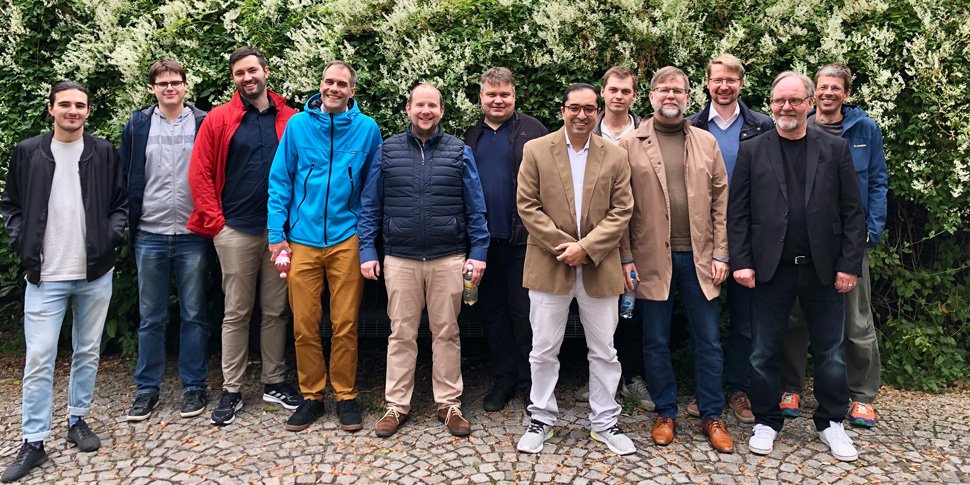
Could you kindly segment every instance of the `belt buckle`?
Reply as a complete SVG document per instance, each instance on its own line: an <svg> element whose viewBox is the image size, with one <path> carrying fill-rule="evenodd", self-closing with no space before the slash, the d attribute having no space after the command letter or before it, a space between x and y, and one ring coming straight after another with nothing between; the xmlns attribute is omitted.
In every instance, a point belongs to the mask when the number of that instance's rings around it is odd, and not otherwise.
<svg viewBox="0 0 970 485"><path fill-rule="evenodd" d="M803 265L808 264L809 260L810 259L806 256L796 256L794 259L794 264L797 265Z"/></svg>

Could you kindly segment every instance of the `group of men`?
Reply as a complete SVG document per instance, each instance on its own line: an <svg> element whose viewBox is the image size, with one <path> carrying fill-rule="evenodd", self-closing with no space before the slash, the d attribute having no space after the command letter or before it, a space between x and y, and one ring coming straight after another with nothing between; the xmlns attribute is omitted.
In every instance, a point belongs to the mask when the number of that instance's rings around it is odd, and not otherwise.
<svg viewBox="0 0 970 485"><path fill-rule="evenodd" d="M325 413L325 388L332 385L340 428L351 433L364 427L357 391L357 321L364 279L384 279L392 330L388 340L384 414L374 425L376 436L391 437L410 418L419 325L426 309L432 338L432 384L438 419L456 436L469 435L472 426L461 410L462 382L458 324L464 273L479 286L494 382L482 400L485 411L500 411L519 393L526 405L530 423L516 445L520 452L539 453L557 425L558 358L571 302L576 299L588 349L591 437L621 455L637 451L619 425L618 391L657 411L651 437L658 446L673 442L677 415L676 381L669 348L674 292L685 306L694 362L696 401L689 405L715 450L731 453L735 447L722 419L724 375L731 409L740 421L755 424L748 448L767 455L786 415L796 414L809 341L815 361L816 427L837 458L850 461L858 455L841 425L851 398L853 424L875 425L872 403L879 385L879 360L869 308L865 248L878 242L885 220L886 172L879 129L860 108L843 104L851 89L851 71L839 64L824 66L814 80L793 72L780 73L771 87L772 120L740 102L745 67L733 55L719 55L706 68L710 103L699 113L685 118L690 85L683 70L664 66L650 80L651 116L642 120L630 110L637 97L637 75L626 67L610 68L598 88L580 82L567 87L559 111L564 126L551 134L536 118L517 111L515 78L507 68L490 68L480 78L482 117L459 138L443 132L444 96L432 83L417 84L407 99L408 129L387 139L355 101L357 75L350 63L334 60L325 67L319 88L299 114L267 86L270 69L258 49L243 46L228 61L236 89L230 101L206 113L185 102L186 72L175 60L160 60L150 67L147 80L158 103L134 112L123 133L120 151L83 131L90 108L86 89L68 80L53 86L48 103L54 132L22 141L15 148L1 205L6 229L28 275L24 317L27 353L23 384L23 446L1 479L16 480L47 459L43 444L51 435L53 366L59 329L70 298L75 306L67 440L87 452L101 445L84 420L92 398L101 334L110 296L115 247L123 243L126 220L138 271L139 307L137 390L127 420L145 420L159 403L171 277L175 275L180 312L179 374L183 390L181 416L197 416L208 406L206 288L213 245L221 268L225 307L222 329L223 391L209 421L228 426L241 409L253 308L258 294L263 399L293 410L285 429L303 431ZM292 307L299 391L285 381L286 304ZM320 331L323 291L328 291L332 337L329 363L324 359ZM730 319L727 355L721 350L719 292L727 281ZM636 318L620 322L616 297L625 291L636 292ZM284 280L273 263L285 250L292 264Z"/></svg>

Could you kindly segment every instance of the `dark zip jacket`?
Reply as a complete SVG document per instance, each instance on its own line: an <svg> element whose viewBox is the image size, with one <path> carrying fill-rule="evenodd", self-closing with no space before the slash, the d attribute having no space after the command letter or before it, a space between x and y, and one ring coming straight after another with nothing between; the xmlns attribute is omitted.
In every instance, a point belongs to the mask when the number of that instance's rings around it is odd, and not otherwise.
<svg viewBox="0 0 970 485"><path fill-rule="evenodd" d="M533 117L519 112L515 112L509 127L510 141L512 148L512 158L509 167L513 184L517 184L518 172L522 159L525 142L547 135L549 131L540 121ZM521 221L517 212L513 206L511 244L523 245L527 243L528 233ZM473 153L477 150L477 145L484 128L484 115L464 133L464 143L470 147ZM513 187L513 194L517 188Z"/></svg>
<svg viewBox="0 0 970 485"><path fill-rule="evenodd" d="M741 141L751 138L774 129L774 124L771 118L764 114L750 109L739 98L740 115L742 122L741 132L739 137ZM703 110L688 117L687 119L692 126L708 131L711 102L709 101Z"/></svg>
<svg viewBox="0 0 970 485"><path fill-rule="evenodd" d="M55 163L51 149L52 131L22 141L16 145L8 171L6 184L0 203L0 208L11 247L20 258L28 281L36 285L40 283L42 253L48 213L48 206L54 175ZM85 214L86 237L87 281L92 281L106 274L115 264L115 247L123 243L128 210L128 198L117 150L106 140L92 136L85 132L83 136L84 147L78 164L82 198Z"/></svg>

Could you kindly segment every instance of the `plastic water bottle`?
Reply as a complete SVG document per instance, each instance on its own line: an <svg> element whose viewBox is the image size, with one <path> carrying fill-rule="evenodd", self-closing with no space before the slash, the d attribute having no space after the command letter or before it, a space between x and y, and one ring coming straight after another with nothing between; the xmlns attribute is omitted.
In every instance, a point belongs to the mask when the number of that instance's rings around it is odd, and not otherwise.
<svg viewBox="0 0 970 485"><path fill-rule="evenodd" d="M636 271L631 271L630 275L633 282L633 289L629 291L624 292L621 298L620 307L620 316L626 319L630 319L633 317L633 313L635 300L635 292L638 284Z"/></svg>
<svg viewBox="0 0 970 485"><path fill-rule="evenodd" d="M286 278L287 274L290 270L291 262L290 256L286 250L282 250L278 255L274 262L276 270L280 273L280 278Z"/></svg>
<svg viewBox="0 0 970 485"><path fill-rule="evenodd" d="M472 284L473 266L468 264L463 275L464 284L463 295L463 303L470 305L474 305L478 300L478 290L477 286Z"/></svg>

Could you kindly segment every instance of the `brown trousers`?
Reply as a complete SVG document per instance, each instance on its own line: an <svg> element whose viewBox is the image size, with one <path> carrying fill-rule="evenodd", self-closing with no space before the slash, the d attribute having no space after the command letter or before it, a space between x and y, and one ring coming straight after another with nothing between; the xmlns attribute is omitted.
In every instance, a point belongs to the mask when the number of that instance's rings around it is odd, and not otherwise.
<svg viewBox="0 0 970 485"><path fill-rule="evenodd" d="M328 248L313 247L291 242L291 270L288 276L291 307L294 315L294 328L298 378L301 392L306 399L323 400L327 379L327 365L324 359L319 328L322 315L321 295L326 284L330 293L330 318L332 327L331 350L329 370L331 383L337 400L356 399L357 393L355 385L358 361L358 314L362 296L363 281L360 270L357 235Z"/></svg>

